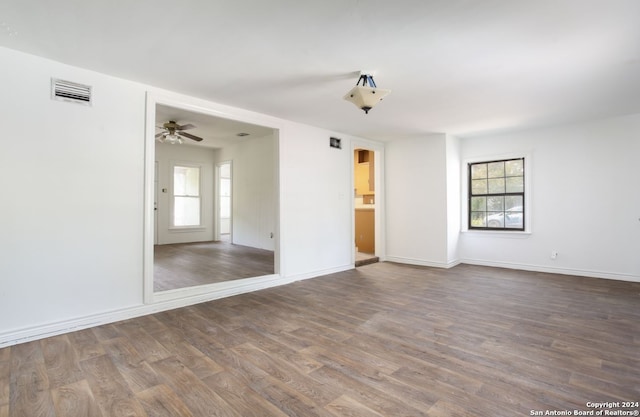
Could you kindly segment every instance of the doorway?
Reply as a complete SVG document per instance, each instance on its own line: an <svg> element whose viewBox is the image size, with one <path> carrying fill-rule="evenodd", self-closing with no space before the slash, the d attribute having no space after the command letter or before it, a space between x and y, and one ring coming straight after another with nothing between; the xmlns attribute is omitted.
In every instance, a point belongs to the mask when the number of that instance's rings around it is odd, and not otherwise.
<svg viewBox="0 0 640 417"><path fill-rule="evenodd" d="M217 164L216 168L217 188L217 204L216 217L217 221L216 230L216 240L232 243L233 241L231 234L233 229L232 224L232 164L230 160Z"/></svg>
<svg viewBox="0 0 640 417"><path fill-rule="evenodd" d="M354 170L353 174L354 192L354 209L355 265L358 266L376 262L380 259L376 255L376 176L375 151L370 149L362 148L355 148L353 152L353 162Z"/></svg>
<svg viewBox="0 0 640 417"><path fill-rule="evenodd" d="M258 118L253 123L203 107L199 102L195 104L148 93L147 98L147 133L146 137L144 287L145 303L152 303L223 292L245 291L278 277L277 229L278 169L278 128ZM180 182L176 183L175 167L198 166L200 185L191 187L186 196L179 193ZM162 129L171 119L189 134L179 143L158 143L158 137L166 135ZM196 202L190 205L198 209L192 220L184 224L176 221L176 201L187 197ZM170 285L155 285L156 274L171 279ZM218 234L233 240L223 247L217 240ZM234 217L244 220L236 227L232 224ZM238 216L233 215L234 210L240 211Z"/></svg>

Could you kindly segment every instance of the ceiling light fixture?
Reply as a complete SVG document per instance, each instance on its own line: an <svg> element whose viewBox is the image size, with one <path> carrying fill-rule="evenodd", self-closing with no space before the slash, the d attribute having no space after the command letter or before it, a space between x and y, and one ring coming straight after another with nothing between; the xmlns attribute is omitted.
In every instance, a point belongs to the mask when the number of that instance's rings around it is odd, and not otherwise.
<svg viewBox="0 0 640 417"><path fill-rule="evenodd" d="M375 105L391 92L391 90L385 89L378 89L372 75L368 74L361 74L360 77L355 87L352 88L344 97L344 99L354 104L361 109L367 114Z"/></svg>
<svg viewBox="0 0 640 417"><path fill-rule="evenodd" d="M167 132L158 138L158 141L162 143L173 144L180 144L184 143L184 141L182 137L178 135L173 132Z"/></svg>

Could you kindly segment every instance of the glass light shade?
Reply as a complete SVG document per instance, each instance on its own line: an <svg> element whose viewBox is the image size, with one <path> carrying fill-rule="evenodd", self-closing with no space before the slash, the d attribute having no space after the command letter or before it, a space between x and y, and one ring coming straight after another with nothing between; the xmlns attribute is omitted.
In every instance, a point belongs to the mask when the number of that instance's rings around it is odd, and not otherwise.
<svg viewBox="0 0 640 417"><path fill-rule="evenodd" d="M348 92L344 97L344 99L354 104L359 108L363 110L367 113L372 108L380 101L391 92L391 90L374 87L361 86L357 85Z"/></svg>
<svg viewBox="0 0 640 417"><path fill-rule="evenodd" d="M160 138L160 142L164 143L173 144L181 144L185 141L181 137L175 134L165 134Z"/></svg>

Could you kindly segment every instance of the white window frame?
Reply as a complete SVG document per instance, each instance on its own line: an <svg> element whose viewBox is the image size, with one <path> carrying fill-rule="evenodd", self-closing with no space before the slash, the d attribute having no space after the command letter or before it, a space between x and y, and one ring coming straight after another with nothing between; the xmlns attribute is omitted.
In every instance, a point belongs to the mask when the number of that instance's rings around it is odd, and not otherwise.
<svg viewBox="0 0 640 417"><path fill-rule="evenodd" d="M200 164L176 161L172 161L170 164L170 182L171 186L170 190L171 192L170 196L171 200L170 205L170 230L179 231L199 229L203 228L202 221L203 200L202 195L202 182L203 166ZM179 226L175 225L175 197L176 199L174 179L176 167L196 168L199 170L198 181L198 196L197 196L199 204L199 220L197 225L191 225ZM177 197L192 197L190 196L184 196L180 195Z"/></svg>
<svg viewBox="0 0 640 417"><path fill-rule="evenodd" d="M480 235L513 236L531 235L533 230L532 202L534 197L532 184L533 170L533 160L531 152L514 152L513 153L482 155L484 156L466 158L462 161L461 168L461 232ZM469 173L468 164L480 163L492 161L524 158L525 206L524 214L525 230L495 230L469 229L468 220L469 212L469 204L468 200L469 192Z"/></svg>

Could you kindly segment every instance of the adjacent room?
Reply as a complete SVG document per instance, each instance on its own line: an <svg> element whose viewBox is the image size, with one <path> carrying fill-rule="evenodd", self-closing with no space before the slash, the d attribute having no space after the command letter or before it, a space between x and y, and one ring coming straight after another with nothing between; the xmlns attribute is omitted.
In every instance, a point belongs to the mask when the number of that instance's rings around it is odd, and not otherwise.
<svg viewBox="0 0 640 417"><path fill-rule="evenodd" d="M0 5L0 74L5 81L0 101L2 119L0 245L0 416L220 416L249 417L636 415L640 412L640 200L637 160L640 155L640 3L636 0L474 0L351 0L312 2L268 1L98 2L5 0Z"/></svg>
<svg viewBox="0 0 640 417"><path fill-rule="evenodd" d="M166 291L218 283L245 278L274 275L274 234L277 215L275 210L278 193L276 186L277 155L276 150L277 132L273 129L157 104L153 122L156 126L154 153L154 178L149 180L154 185L153 266L153 291Z"/></svg>

